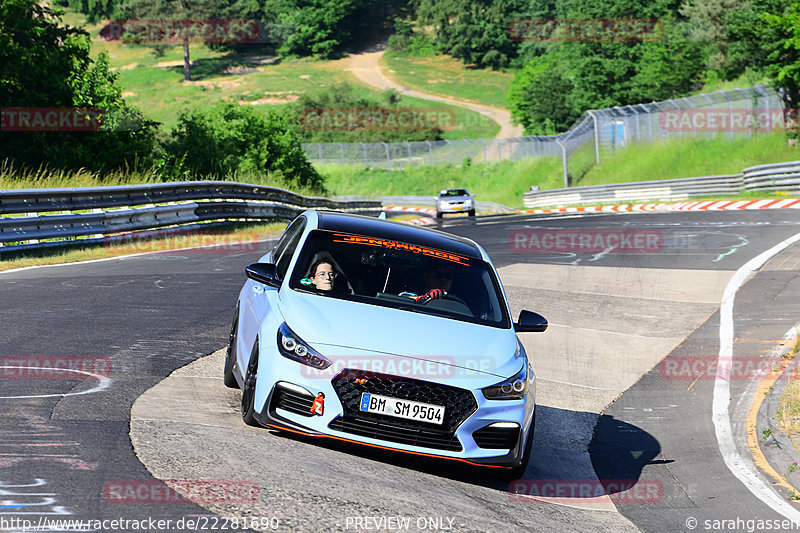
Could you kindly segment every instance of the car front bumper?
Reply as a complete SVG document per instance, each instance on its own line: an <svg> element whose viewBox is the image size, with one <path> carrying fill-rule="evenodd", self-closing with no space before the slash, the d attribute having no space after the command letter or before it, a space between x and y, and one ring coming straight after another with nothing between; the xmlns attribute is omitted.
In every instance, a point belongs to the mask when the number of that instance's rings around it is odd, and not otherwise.
<svg viewBox="0 0 800 533"><path fill-rule="evenodd" d="M366 374L366 384L355 384L349 375L344 386L341 372L332 380L310 376L307 368L281 357L282 361L275 361L269 376L259 374L259 387L268 387L268 393L263 403L256 401L255 417L262 425L301 434L310 437L321 437L410 454L454 460L478 466L508 468L520 459L533 420L535 403L533 389L521 400L486 400L479 388L491 385L484 378L479 386L468 386L462 381L457 388L444 380L411 380L394 376ZM390 416L359 412L352 402L358 403L361 392L385 393L386 385L380 385L382 379L390 381L394 378L412 381L439 392L438 397L417 396L412 400L444 405L446 393L461 390L461 402L473 401L473 405L446 404L445 423L450 423L449 427L400 419ZM324 397L322 414L312 413L314 402L321 392ZM451 419L448 415L458 414L457 419ZM393 397L404 398L395 393Z"/></svg>

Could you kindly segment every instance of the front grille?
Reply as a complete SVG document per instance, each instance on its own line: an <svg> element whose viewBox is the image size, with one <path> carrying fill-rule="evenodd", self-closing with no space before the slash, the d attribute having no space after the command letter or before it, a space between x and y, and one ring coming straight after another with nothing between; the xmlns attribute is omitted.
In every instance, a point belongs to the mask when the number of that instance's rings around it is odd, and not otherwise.
<svg viewBox="0 0 800 533"><path fill-rule="evenodd" d="M499 427L490 425L473 432L473 437L478 447L488 449L513 449L516 445L519 439L520 426L510 427Z"/></svg>
<svg viewBox="0 0 800 533"><path fill-rule="evenodd" d="M302 394L297 391L283 387L278 384L275 388L271 405L272 408L280 408L296 414L309 417L314 416L311 410L315 397L311 395Z"/></svg>
<svg viewBox="0 0 800 533"><path fill-rule="evenodd" d="M426 381L368 372L352 369L345 369L332 379L332 384L344 408L344 415L333 420L329 427L336 430L393 442L453 451L460 451L463 447L455 436L455 431L477 408L477 403L472 393L467 390ZM395 398L445 406L445 416L441 425L363 412L359 410L361 394L365 392Z"/></svg>

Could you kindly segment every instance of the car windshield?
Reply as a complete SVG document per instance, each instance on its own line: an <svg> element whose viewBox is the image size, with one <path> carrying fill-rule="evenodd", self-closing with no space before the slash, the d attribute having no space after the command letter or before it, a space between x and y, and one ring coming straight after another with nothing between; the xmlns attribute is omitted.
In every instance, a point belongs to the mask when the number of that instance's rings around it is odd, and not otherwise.
<svg viewBox="0 0 800 533"><path fill-rule="evenodd" d="M483 260L404 242L343 233L315 230L310 234L303 247L288 285L292 290L309 292L329 297L351 300L373 305L438 316L496 327L507 328L510 324L500 287L492 268ZM434 292L435 298L423 297L433 289L440 289Z"/></svg>
<svg viewBox="0 0 800 533"><path fill-rule="evenodd" d="M450 190L442 191L440 196L444 197L448 197L467 196L469 195L468 191L464 189L452 189Z"/></svg>

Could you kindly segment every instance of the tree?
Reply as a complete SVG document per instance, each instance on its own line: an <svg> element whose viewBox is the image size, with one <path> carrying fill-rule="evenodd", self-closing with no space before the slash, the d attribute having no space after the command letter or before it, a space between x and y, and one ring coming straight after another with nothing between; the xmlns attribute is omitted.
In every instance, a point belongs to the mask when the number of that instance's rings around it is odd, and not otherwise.
<svg viewBox="0 0 800 533"><path fill-rule="evenodd" d="M636 102L658 101L688 94L702 88L706 60L708 56L707 48L701 40L687 36L683 25L670 21L664 21L664 34L662 39L644 42L636 73L631 82L629 101Z"/></svg>
<svg viewBox="0 0 800 533"><path fill-rule="evenodd" d="M497 69L507 67L515 56L517 47L511 39L509 28L512 21L520 17L526 6L525 0L419 0L418 15L421 22L433 26L437 46L443 53L448 54L468 64Z"/></svg>
<svg viewBox="0 0 800 533"><path fill-rule="evenodd" d="M279 48L280 53L290 55L326 57L330 56L353 38L352 29L362 10L369 8L370 0L300 0L292 1L284 0L278 16L278 31L282 42Z"/></svg>
<svg viewBox="0 0 800 533"><path fill-rule="evenodd" d="M707 58L708 68L725 73L727 78L730 69L729 52L730 44L728 30L728 21L733 13L742 13L751 6L751 0L691 0L680 8L680 14L688 18L687 27L694 40L706 42L712 45L713 50Z"/></svg>
<svg viewBox="0 0 800 533"><path fill-rule="evenodd" d="M122 0L66 0L66 4L72 9L87 15L88 21L94 23L104 20L110 19L118 10Z"/></svg>
<svg viewBox="0 0 800 533"><path fill-rule="evenodd" d="M156 24L163 22L169 27L170 20L177 27L188 21L197 21L198 24L190 24L177 33L181 34L184 59L184 81L191 81L191 64L189 48L189 42L193 32L201 27L204 22L219 14L222 4L217 0L158 0L154 2L150 0L124 0L116 14L129 21L133 27L133 34L125 39L129 42L138 42L154 49L157 54L162 54L165 47L171 46L168 39L158 41L163 34L157 33L158 28ZM141 29L143 37L137 37L137 29ZM158 37L154 40L150 40L154 34Z"/></svg>
<svg viewBox="0 0 800 533"><path fill-rule="evenodd" d="M181 170L186 168L192 176L224 176L232 173L257 174L275 173L296 186L323 189L323 180L308 160L302 148L300 137L294 132L286 116L271 112L265 115L248 106L228 102L219 104L207 110L189 110L181 113L177 125L171 132L171 139L164 145L168 156L163 166L183 178Z"/></svg>
<svg viewBox="0 0 800 533"><path fill-rule="evenodd" d="M59 13L33 0L4 0L0 5L0 103L7 112L9 108L65 109L82 108L102 111L103 126L97 131L0 131L0 160L8 158L18 163L34 167L44 164L61 168L102 170L131 167L148 162L154 145L155 123L145 119L141 112L125 103L116 73L110 72L107 55L102 55L94 62L90 57L90 42L88 34L83 30L62 25Z"/></svg>
<svg viewBox="0 0 800 533"><path fill-rule="evenodd" d="M582 113L571 104L570 97L574 88L567 73L560 67L561 59L558 52L530 59L515 76L509 91L508 103L516 123L523 125L527 135L551 135L568 129Z"/></svg>
<svg viewBox="0 0 800 533"><path fill-rule="evenodd" d="M800 126L798 126L798 106L800 106L800 3L796 2L789 6L781 13L767 13L762 17L767 26L763 30L766 35L777 35L778 39L770 51L764 68L766 73L770 76L781 95L784 105L784 117L790 142L796 145L800 136Z"/></svg>

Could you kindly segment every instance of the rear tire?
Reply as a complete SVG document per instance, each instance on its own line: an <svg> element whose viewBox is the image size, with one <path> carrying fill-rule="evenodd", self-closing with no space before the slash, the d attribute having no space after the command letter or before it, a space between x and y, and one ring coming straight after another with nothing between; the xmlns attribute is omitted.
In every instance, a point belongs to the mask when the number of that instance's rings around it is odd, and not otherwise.
<svg viewBox="0 0 800 533"><path fill-rule="evenodd" d="M223 378L224 384L228 387L238 389L239 385L234 373L234 366L236 362L236 349L238 322L239 307L238 309L238 305L236 311L229 336L229 341L226 353Z"/></svg>
<svg viewBox="0 0 800 533"><path fill-rule="evenodd" d="M441 219L442 217L442 212L438 211L436 213L436 217L437 219Z"/></svg>
<svg viewBox="0 0 800 533"><path fill-rule="evenodd" d="M468 212L468 216L472 217L475 216L475 210L473 209Z"/></svg>
<svg viewBox="0 0 800 533"><path fill-rule="evenodd" d="M254 416L255 412L254 406L258 367L259 342L257 338L253 350L251 354L242 390L242 401L241 412L243 421L248 425L253 426L258 426L260 425Z"/></svg>

